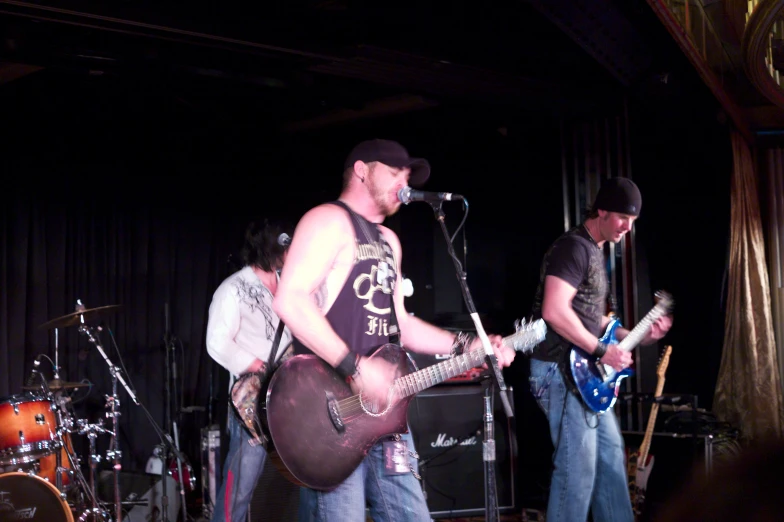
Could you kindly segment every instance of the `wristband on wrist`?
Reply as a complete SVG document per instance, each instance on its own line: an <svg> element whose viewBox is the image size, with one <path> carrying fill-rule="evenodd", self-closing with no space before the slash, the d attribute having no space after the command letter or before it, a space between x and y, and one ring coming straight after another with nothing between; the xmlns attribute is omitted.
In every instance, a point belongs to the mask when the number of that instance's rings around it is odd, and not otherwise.
<svg viewBox="0 0 784 522"><path fill-rule="evenodd" d="M596 346L592 354L594 356L598 359L601 359L606 353L608 348L607 344L600 341L599 341Z"/></svg>
<svg viewBox="0 0 784 522"><path fill-rule="evenodd" d="M349 352L343 359L335 369L339 375L345 379L353 376L357 371L357 362L359 355L352 352Z"/></svg>

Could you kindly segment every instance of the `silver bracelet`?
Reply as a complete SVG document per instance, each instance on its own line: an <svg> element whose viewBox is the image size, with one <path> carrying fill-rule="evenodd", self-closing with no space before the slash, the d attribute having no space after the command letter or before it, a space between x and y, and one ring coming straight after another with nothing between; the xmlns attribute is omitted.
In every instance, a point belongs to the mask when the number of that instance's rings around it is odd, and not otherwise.
<svg viewBox="0 0 784 522"><path fill-rule="evenodd" d="M457 333L454 339L450 352L450 356L453 357L463 354L471 337L470 334L460 331L462 332Z"/></svg>

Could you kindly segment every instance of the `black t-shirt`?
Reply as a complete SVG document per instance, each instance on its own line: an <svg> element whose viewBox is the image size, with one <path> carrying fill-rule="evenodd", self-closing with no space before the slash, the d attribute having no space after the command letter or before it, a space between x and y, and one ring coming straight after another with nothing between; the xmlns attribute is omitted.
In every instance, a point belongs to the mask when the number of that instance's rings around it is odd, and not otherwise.
<svg viewBox="0 0 784 522"><path fill-rule="evenodd" d="M580 225L563 234L551 246L545 254L541 267L539 284L534 301L532 315L534 319L540 319L545 279L549 274L567 282L577 290L572 302L572 307L585 327L598 338L602 334L601 327L602 318L605 313L608 283L603 252L591 238L584 226ZM545 340L532 351L532 358L549 361L561 361L572 344L564 339L552 329L548 328Z"/></svg>

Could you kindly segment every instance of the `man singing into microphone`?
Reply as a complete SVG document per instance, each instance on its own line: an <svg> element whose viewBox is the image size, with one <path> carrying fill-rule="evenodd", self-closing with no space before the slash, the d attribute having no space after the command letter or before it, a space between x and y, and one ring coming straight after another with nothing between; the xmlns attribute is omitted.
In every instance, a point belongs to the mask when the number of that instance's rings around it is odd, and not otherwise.
<svg viewBox="0 0 784 522"><path fill-rule="evenodd" d="M241 255L245 266L225 279L215 291L210 305L206 337L206 345L209 355L230 373L230 388L241 374L264 371L269 358L279 321L271 306L278 287L277 271L282 267L286 258L291 228L284 224L265 220L251 222L247 227ZM212 522L244 522L256 483L262 472L267 454L262 445L255 445L251 434L243 427L234 410L230 407L227 429L229 436L229 447L224 466L221 487L215 503ZM284 328L276 352L276 361L280 361L282 356L291 343L291 333Z"/></svg>
<svg viewBox="0 0 784 522"><path fill-rule="evenodd" d="M320 357L368 399L385 402L394 371L386 361L371 356L378 347L397 339L406 349L429 354L454 354L480 346L481 342L462 333L456 334L436 327L408 314L404 307L401 278L401 244L396 234L381 224L386 217L395 213L401 204L397 194L410 183L417 187L428 178L430 170L427 160L410 158L406 149L396 142L376 139L360 143L349 154L344 164L343 187L339 199L313 208L302 217L296 229L273 307L305 348ZM416 473L418 463L409 456L415 454L409 433L381 439L370 450L364 460L345 481L330 491L303 488L301 493L300 520L364 522L366 504L374 521L430 521L430 516L420 485L412 472L400 472L399 462L384 462L384 444L396 445L395 453L406 455L405 469ZM500 336L489 336L500 367L509 366L516 352L502 345Z"/></svg>

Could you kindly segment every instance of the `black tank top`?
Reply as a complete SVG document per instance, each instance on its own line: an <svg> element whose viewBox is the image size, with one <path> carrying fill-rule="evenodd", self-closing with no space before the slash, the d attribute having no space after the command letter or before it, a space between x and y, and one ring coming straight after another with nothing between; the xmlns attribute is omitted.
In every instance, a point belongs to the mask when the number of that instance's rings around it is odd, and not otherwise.
<svg viewBox="0 0 784 522"><path fill-rule="evenodd" d="M397 267L392 249L384 238L376 225L368 221L340 201L334 201L330 203L343 207L348 212L354 229L356 245L356 252L353 266L346 281L325 317L338 336L347 344L350 350L361 355L368 355L384 344L398 341L398 328L392 298L393 291L397 280ZM299 343L295 342L297 353L312 353Z"/></svg>

